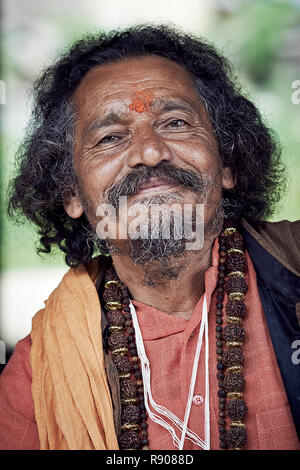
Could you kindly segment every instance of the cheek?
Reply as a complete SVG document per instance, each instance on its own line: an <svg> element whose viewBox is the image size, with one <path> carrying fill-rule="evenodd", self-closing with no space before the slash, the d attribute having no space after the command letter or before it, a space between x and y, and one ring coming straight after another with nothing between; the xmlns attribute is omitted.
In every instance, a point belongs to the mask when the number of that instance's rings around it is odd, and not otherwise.
<svg viewBox="0 0 300 470"><path fill-rule="evenodd" d="M93 161L88 161L76 170L78 177L81 182L81 186L84 190L84 192L88 197L90 201L92 201L93 205L98 204L103 201L107 189L113 185L120 172L118 162L112 160L108 162L100 162L95 157Z"/></svg>
<svg viewBox="0 0 300 470"><path fill-rule="evenodd" d="M213 140L211 143L210 139L199 139L199 135L195 137L191 136L191 138L183 142L178 143L174 142L172 146L174 154L190 166L199 173L207 173L220 174L222 165L222 161L217 148Z"/></svg>

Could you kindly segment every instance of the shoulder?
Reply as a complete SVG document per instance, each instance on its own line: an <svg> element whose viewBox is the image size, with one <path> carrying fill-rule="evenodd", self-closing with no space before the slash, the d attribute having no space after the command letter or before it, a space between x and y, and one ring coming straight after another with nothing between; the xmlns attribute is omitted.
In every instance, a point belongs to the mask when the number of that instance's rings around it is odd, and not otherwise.
<svg viewBox="0 0 300 470"><path fill-rule="evenodd" d="M292 272L298 276L300 276L300 220L293 222L286 220L275 222L261 222L254 227L248 223L244 218L242 224L243 228L268 252L283 265Z"/></svg>
<svg viewBox="0 0 300 470"><path fill-rule="evenodd" d="M35 421L34 407L31 392L32 375L31 371L30 360L31 341L30 334L16 344L13 354L4 369L0 377L0 399L1 403L0 412L0 449L18 450L39 449L39 442L37 428Z"/></svg>
<svg viewBox="0 0 300 470"><path fill-rule="evenodd" d="M18 408L21 410L32 410L31 394L30 391L32 375L31 373L30 358L31 340L30 335L17 342L12 355L4 369L1 375L0 386L0 390L3 392L9 391L10 392L7 397L9 405L14 408Z"/></svg>

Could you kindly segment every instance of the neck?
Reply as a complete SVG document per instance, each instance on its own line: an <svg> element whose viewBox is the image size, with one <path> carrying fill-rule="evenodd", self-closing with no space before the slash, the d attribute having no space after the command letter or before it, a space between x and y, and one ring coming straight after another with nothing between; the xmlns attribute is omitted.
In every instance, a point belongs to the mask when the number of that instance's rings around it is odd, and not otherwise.
<svg viewBox="0 0 300 470"><path fill-rule="evenodd" d="M211 265L212 248L214 240L211 240L209 244L205 244L203 248L196 252L189 251L180 257L167 260L148 263L142 266L134 263L130 257L120 254L113 254L112 257L115 268L120 279L128 288L132 295L134 300L156 308L170 315L176 316L187 319L190 318L197 303L205 288L205 272Z"/></svg>

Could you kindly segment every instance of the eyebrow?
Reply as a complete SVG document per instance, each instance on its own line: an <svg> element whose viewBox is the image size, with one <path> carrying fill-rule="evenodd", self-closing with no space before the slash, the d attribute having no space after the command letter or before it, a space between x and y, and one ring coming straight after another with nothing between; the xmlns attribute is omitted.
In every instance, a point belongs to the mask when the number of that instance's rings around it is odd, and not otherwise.
<svg viewBox="0 0 300 470"><path fill-rule="evenodd" d="M162 112L166 112L175 110L179 110L192 111L193 109L193 105L187 101L182 99L176 98L173 99L171 98L166 100L164 99L159 99L154 102L152 106L153 109Z"/></svg>
<svg viewBox="0 0 300 470"><path fill-rule="evenodd" d="M84 131L84 135L86 136L95 130L99 130L104 128L109 127L115 124L123 124L128 121L128 112L123 112L118 113L116 112L112 112L108 114L102 119L97 120L91 123L86 127ZM157 112L165 112L177 110L182 110L191 112L193 110L193 106L188 102L182 99L157 99L151 104L151 109Z"/></svg>
<svg viewBox="0 0 300 470"><path fill-rule="evenodd" d="M101 129L116 124L124 123L125 119L123 113L121 114L115 113L117 112L112 112L107 115L102 119L94 121L89 125L85 128L84 134L86 135L90 133L94 130L97 129Z"/></svg>

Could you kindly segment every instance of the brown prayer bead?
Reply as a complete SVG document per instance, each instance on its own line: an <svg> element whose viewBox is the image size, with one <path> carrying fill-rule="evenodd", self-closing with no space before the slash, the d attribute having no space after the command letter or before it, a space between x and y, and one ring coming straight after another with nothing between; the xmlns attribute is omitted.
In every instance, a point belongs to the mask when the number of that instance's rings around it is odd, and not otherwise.
<svg viewBox="0 0 300 470"><path fill-rule="evenodd" d="M122 300L122 294L120 288L116 285L112 284L104 290L103 294L103 298L106 303L109 302L121 302Z"/></svg>
<svg viewBox="0 0 300 470"><path fill-rule="evenodd" d="M227 272L229 273L233 271L240 271L244 273L246 272L246 263L245 256L241 254L236 253L232 253L227 257L226 264Z"/></svg>
<svg viewBox="0 0 300 470"><path fill-rule="evenodd" d="M108 339L108 343L110 348L112 349L116 349L126 347L128 342L127 337L124 333L118 332L112 332Z"/></svg>
<svg viewBox="0 0 300 470"><path fill-rule="evenodd" d="M133 381L129 379L126 379L121 381L121 397L124 398L132 398L136 397L137 393L137 385Z"/></svg>
<svg viewBox="0 0 300 470"><path fill-rule="evenodd" d="M223 336L224 341L228 342L237 341L243 341L244 339L245 333L243 328L239 325L233 325L235 324L231 325L227 325L224 329Z"/></svg>
<svg viewBox="0 0 300 470"><path fill-rule="evenodd" d="M227 241L228 249L233 248L239 249L242 250L244 249L244 243L243 238L241 234L237 232L236 232L229 237L228 237Z"/></svg>
<svg viewBox="0 0 300 470"><path fill-rule="evenodd" d="M223 355L223 362L226 367L229 367L243 364L244 357L242 352L240 348L238 347L232 347L225 351Z"/></svg>
<svg viewBox="0 0 300 470"><path fill-rule="evenodd" d="M226 374L224 381L224 388L225 388L227 392L241 392L244 390L245 386L245 380L242 373L237 372L235 373L230 373Z"/></svg>
<svg viewBox="0 0 300 470"><path fill-rule="evenodd" d="M245 446L247 442L247 437L245 428L237 427L236 427L229 429L226 433L226 442L229 447L234 448L239 448Z"/></svg>
<svg viewBox="0 0 300 470"><path fill-rule="evenodd" d="M139 448L141 444L141 440L137 432L133 431L126 431L121 434L120 439L120 445L121 449L125 450L126 449L137 449Z"/></svg>
<svg viewBox="0 0 300 470"><path fill-rule="evenodd" d="M243 301L237 300L229 300L226 306L226 314L229 316L243 318L246 312L246 306Z"/></svg>
<svg viewBox="0 0 300 470"><path fill-rule="evenodd" d="M232 399L228 401L227 408L227 412L230 419L234 421L241 420L247 415L248 409L247 405L243 399Z"/></svg>
<svg viewBox="0 0 300 470"><path fill-rule="evenodd" d="M121 356L115 355L117 356L113 356L113 360L119 371L123 373L127 373L130 372L132 367L131 362L129 358L125 356Z"/></svg>
<svg viewBox="0 0 300 470"><path fill-rule="evenodd" d="M125 405L122 410L121 419L122 423L138 423L140 419L140 411L138 406L134 405Z"/></svg>
<svg viewBox="0 0 300 470"><path fill-rule="evenodd" d="M118 310L109 310L106 314L107 319L109 324L111 325L122 326L124 325L124 317L121 310L117 309Z"/></svg>
<svg viewBox="0 0 300 470"><path fill-rule="evenodd" d="M228 279L226 286L226 291L227 293L240 292L244 294L247 292L247 284L245 279L241 277L232 277Z"/></svg>

